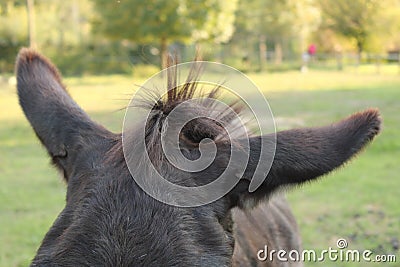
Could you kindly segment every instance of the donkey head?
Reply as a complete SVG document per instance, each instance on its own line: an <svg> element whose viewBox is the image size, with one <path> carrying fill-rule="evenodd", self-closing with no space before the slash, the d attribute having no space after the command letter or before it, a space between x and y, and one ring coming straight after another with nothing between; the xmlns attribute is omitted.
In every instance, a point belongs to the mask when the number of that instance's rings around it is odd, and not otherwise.
<svg viewBox="0 0 400 267"><path fill-rule="evenodd" d="M246 167L235 187L222 198L206 205L185 208L164 204L151 197L140 188L133 178L123 151L121 134L114 134L95 122L72 100L62 83L60 75L51 62L33 50L22 49L19 54L16 67L18 94L21 106L39 139L46 148L55 166L62 172L67 185L66 205L45 237L32 264L34 266L193 266L225 266L231 263L234 242L231 229L230 210L237 206L247 209L250 203L256 203L266 198L277 189L306 182L325 174L340 166L361 150L380 130L380 120L377 110L369 110L355 114L339 122L325 127L288 130L277 133L275 156L270 170L260 187L251 193L246 190L259 163L262 141L272 141L272 135L250 136L248 142L250 153ZM183 127L179 137L179 149L189 160L195 160L201 154L200 147L203 139L211 140L218 147L215 162L202 171L190 174L186 174L168 163L161 151L160 138L165 127L165 117L178 104L193 97L196 88L189 83L181 88L170 90L166 99L153 102L151 115L146 122L145 147L149 152L151 162L141 161L142 150L132 151L138 167L144 164L151 164L170 181L186 186L206 184L216 179L226 166L232 151L240 150L243 140L239 137L234 142L224 138L226 132L220 124L213 120L200 116ZM192 108L192 112L205 112L207 105L203 102ZM233 120L230 115L223 118L228 124ZM135 150L135 135L133 130L131 141ZM145 172L138 172L133 175L152 175ZM207 97L216 98L216 90Z"/></svg>

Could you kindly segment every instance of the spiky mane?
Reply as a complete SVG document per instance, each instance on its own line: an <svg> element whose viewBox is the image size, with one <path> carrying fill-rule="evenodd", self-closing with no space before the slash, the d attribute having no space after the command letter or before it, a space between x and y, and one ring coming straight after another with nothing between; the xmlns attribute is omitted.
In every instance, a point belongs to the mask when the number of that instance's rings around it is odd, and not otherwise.
<svg viewBox="0 0 400 267"><path fill-rule="evenodd" d="M146 122L146 130L147 144L151 147L154 143L159 141L166 117L180 104L186 101L196 99L196 103L195 110L186 110L195 117L200 117L196 122L188 123L188 127L184 127L181 137L195 144L200 142L203 138L209 138L216 141L217 137L223 139L227 132L220 122L223 122L224 126L233 128L237 127L235 119L242 112L243 107L239 101L233 101L227 104L227 107L222 110L221 108L217 109L213 100L217 100L221 95L222 84L217 85L209 91L205 90L201 82L198 81L203 72L203 62L198 60L194 61L183 84L178 84L179 80L179 65L170 57L168 62L167 75L167 93L164 95L160 95L156 88L143 88L144 94L141 100L134 103L134 105L151 110ZM209 119L210 117L217 118L217 120Z"/></svg>

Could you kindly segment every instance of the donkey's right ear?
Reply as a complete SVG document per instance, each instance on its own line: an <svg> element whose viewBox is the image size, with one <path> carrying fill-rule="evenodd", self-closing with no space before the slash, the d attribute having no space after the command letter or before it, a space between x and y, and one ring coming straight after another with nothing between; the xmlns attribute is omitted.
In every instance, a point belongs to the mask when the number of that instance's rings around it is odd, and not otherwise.
<svg viewBox="0 0 400 267"><path fill-rule="evenodd" d="M91 120L88 116L74 101L67 92L62 84L60 75L56 67L47 59L32 49L22 48L18 55L16 65L17 86L20 105L38 137L47 150L50 155L58 166L65 170L66 166L72 157L76 156L81 148L95 143L100 139L109 138L112 134L104 128Z"/></svg>

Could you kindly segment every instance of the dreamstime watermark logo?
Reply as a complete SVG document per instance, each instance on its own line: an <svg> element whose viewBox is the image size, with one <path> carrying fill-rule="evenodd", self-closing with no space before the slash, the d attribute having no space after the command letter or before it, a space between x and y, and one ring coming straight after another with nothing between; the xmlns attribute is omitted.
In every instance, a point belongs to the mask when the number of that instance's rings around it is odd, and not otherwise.
<svg viewBox="0 0 400 267"><path fill-rule="evenodd" d="M363 250L363 251L352 249L348 249L348 243L346 239L341 238L336 241L336 248L328 247L329 248L317 252L316 250L310 249L306 249L301 251L293 250L288 251L281 249L279 250L271 249L267 246L257 252L257 258L261 261L301 262L323 262L327 261L338 262L396 262L396 255L373 255L372 250Z"/></svg>
<svg viewBox="0 0 400 267"><path fill-rule="evenodd" d="M171 205L183 207L195 207L210 203L222 197L230 191L244 175L251 153L251 143L246 122L251 119L256 129L251 129L260 134L270 133L270 137L267 141L262 138L258 140L260 149L259 160L250 177L246 177L250 182L249 189L250 193L258 188L266 177L271 167L274 156L276 145L275 125L272 113L268 103L264 96L254 83L246 75L231 67L223 64L201 61L197 61L175 65L163 70L150 78L138 89L132 98L125 114L122 137L124 154L127 165L135 181L147 194L160 201ZM214 122L223 129L225 141L229 139L228 145L224 147L211 138L203 138L198 145L199 154L197 158L183 153L182 142L183 129L189 125L194 129L200 127L203 119ZM158 113L157 108L168 100L168 91L184 86L188 83L187 77L196 77L189 83L196 83L201 89L200 94L187 98L182 97L182 101L175 104L172 110L165 113ZM207 176L207 170L222 165L216 160L220 160L224 152L229 160L223 159L224 167L219 176L208 183L195 186L188 186L181 180L188 179L197 174ZM211 91L217 87L227 96L223 98L216 98L203 92ZM241 113L237 113L231 103L240 102L244 109ZM171 82L168 78L171 71L178 73ZM198 75L192 75L195 70L201 70ZM151 133L151 126L157 134ZM240 149L234 145L239 143ZM205 122L204 126L211 126ZM156 161L161 158L162 162Z"/></svg>

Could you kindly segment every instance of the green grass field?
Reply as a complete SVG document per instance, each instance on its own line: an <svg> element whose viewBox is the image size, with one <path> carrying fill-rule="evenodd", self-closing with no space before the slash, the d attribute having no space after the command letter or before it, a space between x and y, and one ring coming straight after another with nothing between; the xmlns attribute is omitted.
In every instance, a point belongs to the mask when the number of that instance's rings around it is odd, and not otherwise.
<svg viewBox="0 0 400 267"><path fill-rule="evenodd" d="M305 74L296 72L253 74L248 75L266 95L276 119L278 129L307 126L315 126L335 121L352 113L371 107L380 108L384 121L383 131L368 149L344 168L333 173L316 182L288 192L288 197L298 221L302 233L304 249L320 249L336 248L336 239L345 237L349 243L349 249L370 249L376 254L395 254L398 262L389 266L400 266L400 254L398 249L400 238L400 78L397 73L376 75L359 72L335 72L311 71ZM15 87L0 83L0 266L27 266L34 255L42 239L56 217L64 206L65 186L56 170L50 166L46 153L33 133L18 104ZM70 89L70 93L83 108L96 120L115 131L120 131L124 113L120 110L127 104L136 84L140 84L143 80L125 76L103 76L99 77L69 78L64 81ZM365 266L365 263L326 262L320 263L306 263L306 266ZM387 266L387 264L374 264L378 266Z"/></svg>

